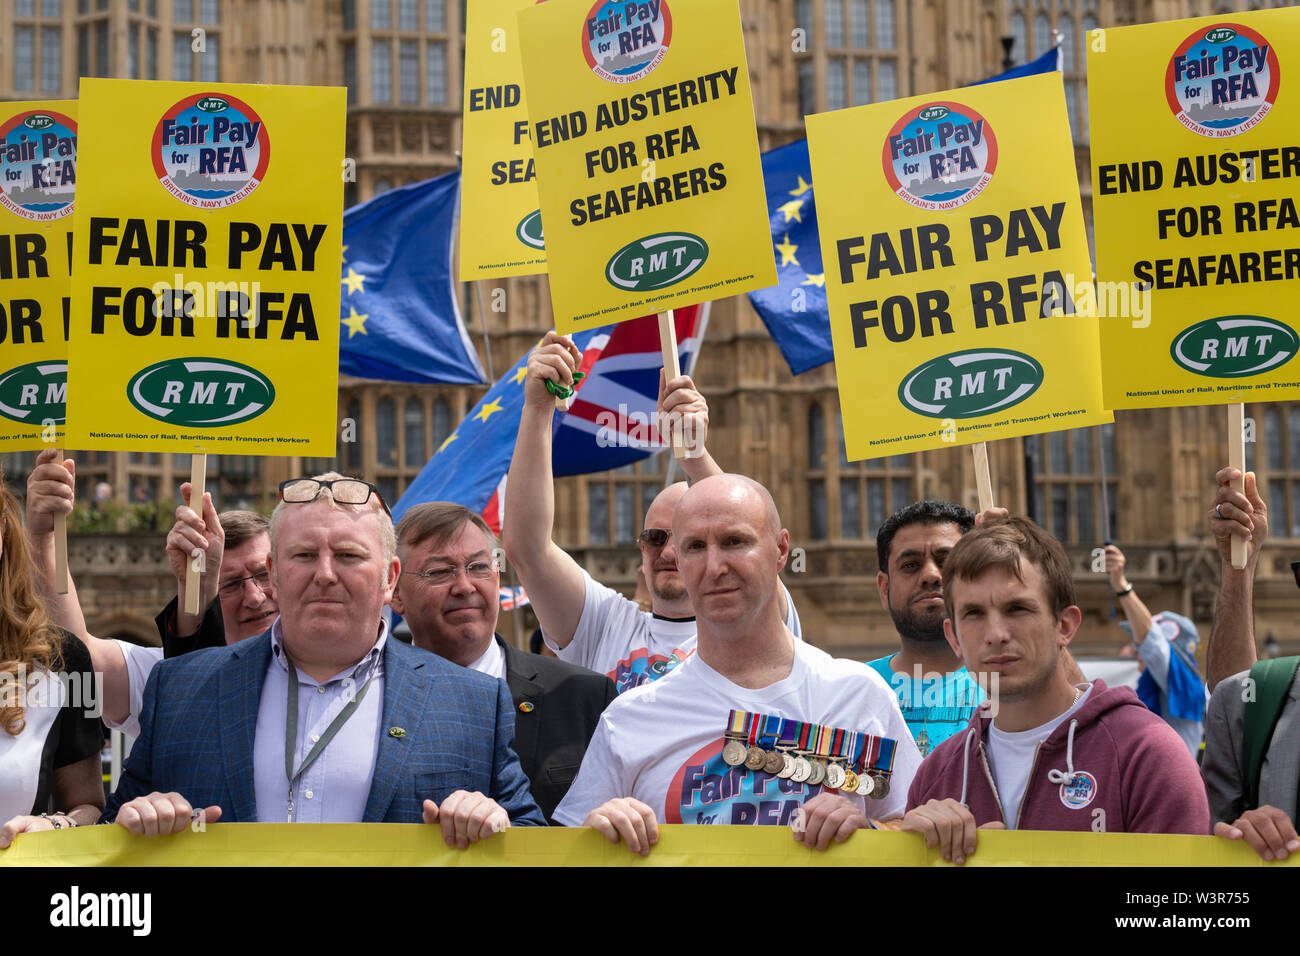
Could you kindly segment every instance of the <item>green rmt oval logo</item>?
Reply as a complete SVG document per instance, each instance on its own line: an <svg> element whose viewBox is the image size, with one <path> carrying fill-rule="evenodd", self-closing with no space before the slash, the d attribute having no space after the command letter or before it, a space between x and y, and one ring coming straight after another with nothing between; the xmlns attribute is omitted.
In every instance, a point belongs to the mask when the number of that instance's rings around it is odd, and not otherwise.
<svg viewBox="0 0 1300 956"><path fill-rule="evenodd" d="M1225 27L1220 27L1208 31L1204 38L1211 43L1220 44L1229 41L1237 36L1237 32L1231 28Z"/></svg>
<svg viewBox="0 0 1300 956"><path fill-rule="evenodd" d="M253 368L227 360L208 358L177 358L156 363L136 373L126 387L131 404L145 415L168 424L185 427L214 428L239 424L254 419L266 411L274 403L275 391L270 380Z"/></svg>
<svg viewBox="0 0 1300 956"><path fill-rule="evenodd" d="M1278 368L1293 358L1300 349L1300 336L1288 325L1264 316L1235 315L1214 318L1198 322L1179 333L1171 345L1171 357L1182 369L1207 377L1242 377L1256 375Z"/></svg>
<svg viewBox="0 0 1300 956"><path fill-rule="evenodd" d="M519 222L516 232L517 238L526 245L535 249L544 249L544 241L540 210L535 210Z"/></svg>
<svg viewBox="0 0 1300 956"><path fill-rule="evenodd" d="M941 105L935 105L924 108L918 115L918 118L924 121L933 121L941 119L949 115L950 111L948 107Z"/></svg>
<svg viewBox="0 0 1300 956"><path fill-rule="evenodd" d="M1045 375L1041 364L1030 356L1006 349L971 349L953 353L930 360L910 372L900 384L898 394L900 401L913 412L933 418L974 418L1002 411L1027 399L1042 385Z"/></svg>
<svg viewBox="0 0 1300 956"><path fill-rule="evenodd" d="M703 266L709 254L707 244L700 237L686 233L662 233L641 238L623 247L608 261L605 278L612 286L629 292L652 291L672 286L693 274Z"/></svg>
<svg viewBox="0 0 1300 956"><path fill-rule="evenodd" d="M195 105L201 111L213 113L224 111L228 108L228 104L224 99L214 96L200 98Z"/></svg>
<svg viewBox="0 0 1300 956"><path fill-rule="evenodd" d="M56 426L65 424L67 361L51 360L21 365L0 374L0 416L22 424L41 426L51 419Z"/></svg>
<svg viewBox="0 0 1300 956"><path fill-rule="evenodd" d="M54 125L54 121L52 117L42 114L36 114L26 118L22 123L29 128L35 130L41 130L46 129Z"/></svg>

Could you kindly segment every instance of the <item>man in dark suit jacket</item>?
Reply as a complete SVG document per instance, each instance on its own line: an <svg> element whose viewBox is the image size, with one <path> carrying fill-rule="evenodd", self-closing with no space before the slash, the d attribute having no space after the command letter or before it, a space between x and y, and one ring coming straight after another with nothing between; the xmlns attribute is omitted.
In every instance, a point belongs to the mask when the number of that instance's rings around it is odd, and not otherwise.
<svg viewBox="0 0 1300 956"><path fill-rule="evenodd" d="M392 595L400 570L391 518L374 485L332 474L286 483L271 523L272 555L267 559L281 616L267 633L227 648L207 650L159 664L147 684L140 736L103 818L149 836L186 827L191 806L207 809L207 819L438 822L448 844L464 847L510 824L544 824L511 746L514 732L511 708L501 686L392 640L379 612ZM290 782L285 759L297 768ZM314 763L327 747L329 760Z"/></svg>
<svg viewBox="0 0 1300 956"><path fill-rule="evenodd" d="M404 568L391 602L393 609L407 620L414 644L460 665L506 681L515 709L515 749L538 803L548 820L572 783L605 706L617 695L610 678L571 664L517 650L494 633L499 609L499 572L495 559L500 553L493 534L480 516L459 505L440 502L416 505L405 513L397 527L398 551Z"/></svg>

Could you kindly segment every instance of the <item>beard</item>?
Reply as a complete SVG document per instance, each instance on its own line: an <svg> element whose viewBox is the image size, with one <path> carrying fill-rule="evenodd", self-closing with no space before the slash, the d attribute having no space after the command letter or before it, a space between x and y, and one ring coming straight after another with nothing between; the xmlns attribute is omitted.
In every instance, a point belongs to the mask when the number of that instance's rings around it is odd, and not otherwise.
<svg viewBox="0 0 1300 956"><path fill-rule="evenodd" d="M946 610L943 605L930 609L915 608L910 601L901 609L895 609L890 603L890 614L899 635L906 639L921 643L932 643L946 640L943 628L943 623L946 617Z"/></svg>
<svg viewBox="0 0 1300 956"><path fill-rule="evenodd" d="M687 596L687 592L679 572L675 578L665 575L661 585L660 580L660 571L653 574L649 585L649 589L654 597L662 601L677 601Z"/></svg>

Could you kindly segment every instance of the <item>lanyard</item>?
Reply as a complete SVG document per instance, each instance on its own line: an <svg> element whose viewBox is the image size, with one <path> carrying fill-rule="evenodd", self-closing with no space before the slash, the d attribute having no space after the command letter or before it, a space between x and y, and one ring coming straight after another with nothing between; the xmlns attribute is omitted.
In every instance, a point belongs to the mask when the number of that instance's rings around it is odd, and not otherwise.
<svg viewBox="0 0 1300 956"><path fill-rule="evenodd" d="M285 769L288 782L287 813L287 822L293 822L293 788L300 776L310 766L356 710L367 692L378 667L372 667L370 674L352 700L337 714L310 750L295 773L293 766L296 746L296 735L298 715L298 685L297 668L285 657L289 669L286 714Z"/></svg>

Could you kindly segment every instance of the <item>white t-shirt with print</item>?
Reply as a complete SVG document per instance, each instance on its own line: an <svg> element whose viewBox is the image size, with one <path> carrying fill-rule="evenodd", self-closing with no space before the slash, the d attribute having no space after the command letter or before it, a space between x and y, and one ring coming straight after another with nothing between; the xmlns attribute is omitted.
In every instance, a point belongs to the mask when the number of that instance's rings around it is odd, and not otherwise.
<svg viewBox="0 0 1300 956"><path fill-rule="evenodd" d="M637 604L620 593L597 582L583 569L586 592L583 611L572 640L562 649L546 637L546 642L561 660L604 674L613 681L618 693L661 678L695 652L697 627L694 618L678 620L663 618L642 610ZM801 627L792 597L781 583L787 606L786 624L797 640L801 640Z"/></svg>
<svg viewBox="0 0 1300 956"><path fill-rule="evenodd" d="M788 825L798 807L823 789L723 763L721 754L731 708L893 738L897 743L889 794L878 800L846 792L870 817L881 819L901 815L920 757L891 689L876 672L862 663L834 658L806 643L796 641L793 667L789 677L761 689L740 688L693 654L666 678L634 689L611 703L603 713L575 781L554 815L560 824L580 827L590 811L615 797L631 797L650 805L661 823Z"/></svg>

